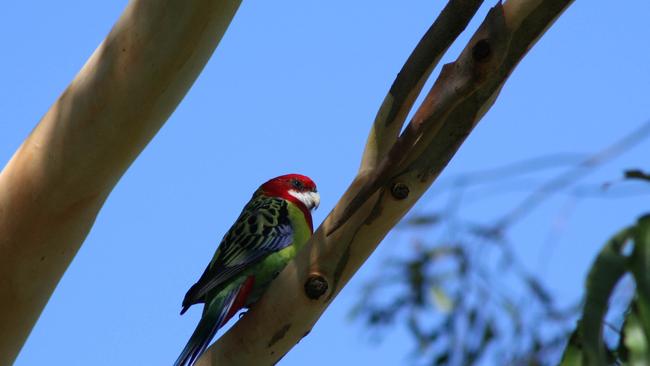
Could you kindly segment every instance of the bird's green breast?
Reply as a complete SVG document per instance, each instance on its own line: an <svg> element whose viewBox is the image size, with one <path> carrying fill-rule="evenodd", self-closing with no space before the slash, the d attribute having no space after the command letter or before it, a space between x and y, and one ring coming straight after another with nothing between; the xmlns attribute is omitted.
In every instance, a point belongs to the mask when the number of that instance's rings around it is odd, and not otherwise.
<svg viewBox="0 0 650 366"><path fill-rule="evenodd" d="M247 305L256 301L263 293L270 283L286 265L290 261L294 258L297 253L311 237L312 233L311 229L303 213L297 206L288 201L288 213L293 231L293 239L292 244L281 250L270 255L260 262L251 268L248 272L255 275L255 281L254 288Z"/></svg>

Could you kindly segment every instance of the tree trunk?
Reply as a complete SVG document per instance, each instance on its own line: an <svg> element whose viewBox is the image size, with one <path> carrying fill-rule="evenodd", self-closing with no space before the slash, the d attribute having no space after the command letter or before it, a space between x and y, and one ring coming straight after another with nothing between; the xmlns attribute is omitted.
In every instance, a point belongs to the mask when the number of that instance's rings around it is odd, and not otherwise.
<svg viewBox="0 0 650 366"><path fill-rule="evenodd" d="M242 0L161 0L157 1L135 0L130 3L103 43L97 49L67 89L50 109L0 173L0 300L0 365L12 364L55 287L88 233L101 206L121 176L172 113L201 71L223 35Z"/></svg>

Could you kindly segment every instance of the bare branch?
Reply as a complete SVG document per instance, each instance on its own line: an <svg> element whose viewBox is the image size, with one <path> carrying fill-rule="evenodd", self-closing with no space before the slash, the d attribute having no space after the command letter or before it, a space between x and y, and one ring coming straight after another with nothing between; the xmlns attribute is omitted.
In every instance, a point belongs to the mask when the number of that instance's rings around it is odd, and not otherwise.
<svg viewBox="0 0 650 366"><path fill-rule="evenodd" d="M450 0L443 10L422 38L409 57L394 81L378 112L368 138L361 165L361 170L375 168L380 163L397 138L405 120L424 84L437 64L449 47L465 28L484 0Z"/></svg>
<svg viewBox="0 0 650 366"><path fill-rule="evenodd" d="M557 0L541 3L524 0L511 0L510 3L523 3L507 7L495 6L455 62L444 66L440 76L405 130L376 169L364 176L365 184L336 219L330 230L336 230L372 195L382 187L386 187L392 181L399 180L401 175L414 170L418 171L422 180L431 175L437 176L443 169L477 122L491 106L509 75L538 38L571 1ZM516 9L514 13L507 13L504 9ZM518 28L508 28L510 23L518 25Z"/></svg>
<svg viewBox="0 0 650 366"><path fill-rule="evenodd" d="M46 114L0 174L0 317L0 364L8 365L12 363L59 280L88 233L103 202L123 173L155 134L182 99L202 69L224 33L242 0L213 1L207 0L163 0L157 1L133 0L128 6L106 39L97 49L67 89Z"/></svg>
<svg viewBox="0 0 650 366"><path fill-rule="evenodd" d="M219 340L206 353L199 361L199 365L267 365L275 363L306 335L332 300L389 231L417 201L445 166L478 121L493 103L506 79L534 43L572 1L565 0L532 1L528 0L511 0L503 6L499 4L493 8L456 62L446 65L439 79L405 131L376 166L372 161L376 158L365 156L371 169L362 169L333 210L298 257L286 268L259 302ZM315 299L305 294L305 283L315 275L328 286L325 293Z"/></svg>

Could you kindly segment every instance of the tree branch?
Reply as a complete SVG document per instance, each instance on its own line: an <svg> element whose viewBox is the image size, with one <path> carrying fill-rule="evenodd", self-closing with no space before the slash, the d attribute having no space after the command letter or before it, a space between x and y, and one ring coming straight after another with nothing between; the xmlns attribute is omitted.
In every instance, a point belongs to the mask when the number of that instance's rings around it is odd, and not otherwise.
<svg viewBox="0 0 650 366"><path fill-rule="evenodd" d="M375 168L396 140L409 112L426 81L437 64L449 47L465 28L484 0L450 0L420 41L409 57L394 81L378 112L368 138L361 165L362 170Z"/></svg>
<svg viewBox="0 0 650 366"><path fill-rule="evenodd" d="M241 0L212 1L208 0L163 0L157 1L133 0L128 6L106 39L97 49L76 77L35 128L0 174L0 317L0 364L12 364L15 358L55 287L89 231L105 199L121 176L158 130L180 102L210 57L233 17Z"/></svg>
<svg viewBox="0 0 650 366"><path fill-rule="evenodd" d="M572 1L568 0L510 0L502 6L498 4L493 8L456 61L445 66L439 78L401 136L394 140L415 96L408 93L392 117L386 111L386 100L381 108L370 136L366 151L362 168L346 192L307 245L272 284L270 289L255 306L205 353L198 365L269 365L275 363L308 333L329 304L389 231L417 201L446 165L476 124L493 103L506 79L535 42ZM326 290L319 296L305 293L306 283L318 277L319 288ZM425 72L409 84L409 90L420 90ZM390 128L381 129L381 122L395 120ZM437 52L429 62L435 63Z"/></svg>

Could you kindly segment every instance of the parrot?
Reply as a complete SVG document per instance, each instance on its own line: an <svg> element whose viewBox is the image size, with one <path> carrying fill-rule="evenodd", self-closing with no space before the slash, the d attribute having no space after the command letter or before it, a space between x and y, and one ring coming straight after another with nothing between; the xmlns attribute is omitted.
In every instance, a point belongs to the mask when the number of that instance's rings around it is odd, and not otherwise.
<svg viewBox="0 0 650 366"><path fill-rule="evenodd" d="M210 262L199 279L187 292L182 303L181 315L185 313L193 304L204 303L202 316L195 330L173 366L192 366L206 349L218 330L234 315L241 309L248 308L259 299L271 282L309 239L313 233L313 225L311 212L317 208L320 202L320 197L315 184L309 177L298 174L287 174L268 180L257 189L237 219L224 236Z"/></svg>

